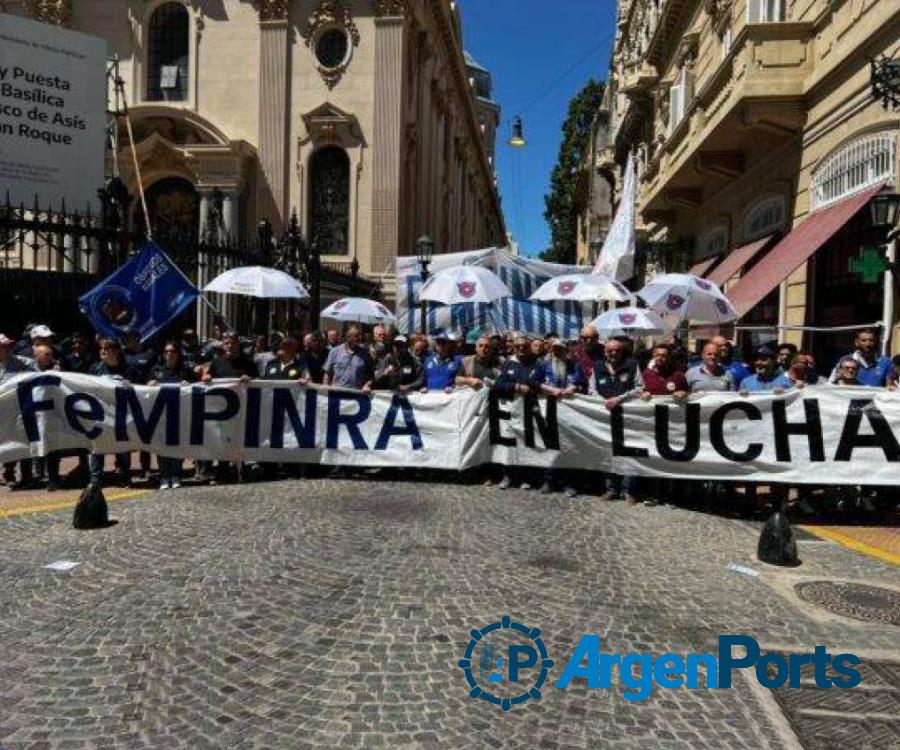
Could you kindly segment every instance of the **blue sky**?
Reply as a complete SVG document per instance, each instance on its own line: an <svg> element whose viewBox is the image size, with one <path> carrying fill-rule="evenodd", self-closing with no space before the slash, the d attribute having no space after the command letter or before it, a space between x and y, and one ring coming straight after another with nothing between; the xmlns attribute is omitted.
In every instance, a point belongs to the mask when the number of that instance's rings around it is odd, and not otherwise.
<svg viewBox="0 0 900 750"><path fill-rule="evenodd" d="M507 227L519 243L522 254L536 255L549 245L549 230L543 216L543 197L548 190L549 176L557 158L562 124L569 101L590 77L605 80L614 28L615 1L608 0L460 0L466 48L493 75L495 96L503 109L497 148L497 167ZM523 114L527 147L513 150L506 143L509 137L509 122L516 112L525 108L554 81L599 45L601 45Z"/></svg>

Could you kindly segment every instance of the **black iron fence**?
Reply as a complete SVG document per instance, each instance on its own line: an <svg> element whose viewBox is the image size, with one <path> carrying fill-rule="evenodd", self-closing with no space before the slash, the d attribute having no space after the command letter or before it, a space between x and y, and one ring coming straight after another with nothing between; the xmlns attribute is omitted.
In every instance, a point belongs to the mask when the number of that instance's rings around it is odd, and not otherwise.
<svg viewBox="0 0 900 750"><path fill-rule="evenodd" d="M125 203L113 188L100 191L100 210L68 211L64 205L59 208L11 204L8 194L0 205L0 331L13 337L29 323L42 322L63 331L88 325L78 311L77 298L139 250L146 238L123 223ZM378 297L380 285L358 276L357 264L322 264L315 247L304 242L295 215L279 237L265 221L249 243L206 233L203 239L193 227L157 227L153 238L199 288L226 269L246 265L261 265L279 268L299 279L310 290L310 299L299 303L270 305L240 298L218 299L228 322L243 331L264 330L272 323L289 324L291 318L315 327L322 303L341 296ZM197 315L187 313L184 323L192 325Z"/></svg>

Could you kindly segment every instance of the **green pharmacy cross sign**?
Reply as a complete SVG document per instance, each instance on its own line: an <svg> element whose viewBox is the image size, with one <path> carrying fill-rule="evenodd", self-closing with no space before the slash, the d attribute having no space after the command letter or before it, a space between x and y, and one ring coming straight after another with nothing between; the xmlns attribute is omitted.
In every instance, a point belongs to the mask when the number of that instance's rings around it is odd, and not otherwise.
<svg viewBox="0 0 900 750"><path fill-rule="evenodd" d="M883 275L888 268L888 263L881 248L872 246L866 246L861 248L858 256L849 259L849 271L858 275L864 283L876 283Z"/></svg>

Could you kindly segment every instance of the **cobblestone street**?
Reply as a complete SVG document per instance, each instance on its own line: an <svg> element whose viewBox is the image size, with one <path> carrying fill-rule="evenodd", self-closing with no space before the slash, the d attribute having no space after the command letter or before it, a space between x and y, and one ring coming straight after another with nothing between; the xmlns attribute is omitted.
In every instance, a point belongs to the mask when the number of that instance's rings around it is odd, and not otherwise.
<svg viewBox="0 0 900 750"><path fill-rule="evenodd" d="M75 532L68 509L0 519L0 695L0 744L5 748L287 748L318 747L465 748L488 747L593 748L898 748L900 727L896 701L900 628L835 616L797 598L792 587L800 581L829 579L900 588L898 569L828 541L802 536L799 569L776 569L755 561L758 530L745 522L669 507L630 507L586 497L568 501L531 493L438 483L321 479L155 493L110 504L115 526L96 532ZM861 689L767 691L741 673L732 690L656 690L646 703L627 702L618 683L606 690L550 688L582 633L601 633L603 652L715 652L719 633L751 634L765 649L805 653L817 645L858 654L867 665ZM542 698L507 712L471 698L459 664L471 630L504 616L540 629L555 664ZM81 563L67 573L42 567L59 559ZM727 568L732 562L761 571L757 578Z"/></svg>

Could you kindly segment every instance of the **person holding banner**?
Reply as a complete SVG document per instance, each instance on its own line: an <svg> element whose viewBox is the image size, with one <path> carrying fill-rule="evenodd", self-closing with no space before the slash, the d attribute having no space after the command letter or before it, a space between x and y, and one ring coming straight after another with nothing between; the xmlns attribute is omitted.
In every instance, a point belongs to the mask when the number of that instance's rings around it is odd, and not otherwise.
<svg viewBox="0 0 900 750"><path fill-rule="evenodd" d="M432 391L443 390L450 393L454 388L457 375L461 367L461 358L451 353L451 344L447 334L441 332L434 335L434 342L435 352L426 358L424 367L425 375L425 386L422 391Z"/></svg>
<svg viewBox="0 0 900 750"><path fill-rule="evenodd" d="M141 380L141 375L126 363L120 342L113 338L101 338L99 342L100 361L91 368L90 374L97 377L104 377L131 383ZM119 486L126 486L130 485L131 457L130 453L115 454L115 477ZM105 459L105 455L90 453L89 458L89 477L92 484L102 484Z"/></svg>
<svg viewBox="0 0 900 750"><path fill-rule="evenodd" d="M523 336L517 336L513 342L513 354L502 365L493 389L499 398L511 400L518 396L525 397L535 395L541 388L535 377L535 358L532 352L531 342ZM504 465L501 479L497 486L500 490L507 490L512 484L511 468ZM532 484L524 478L520 485L520 489L531 490Z"/></svg>
<svg viewBox="0 0 900 750"><path fill-rule="evenodd" d="M305 359L303 355L298 354L298 341L290 336L281 340L277 353L272 356L275 357L266 363L262 379L269 380L285 380L298 381L305 385L309 380L309 373Z"/></svg>
<svg viewBox="0 0 900 750"><path fill-rule="evenodd" d="M310 381L316 384L321 384L324 379L324 368L327 357L327 353L323 336L318 330L303 336L303 346L304 350L303 354Z"/></svg>
<svg viewBox="0 0 900 750"><path fill-rule="evenodd" d="M771 392L779 394L794 387L792 381L785 375L777 370L776 354L771 348L763 346L758 348L754 355L754 374L750 375L742 380L739 386L739 390L742 395L760 392Z"/></svg>
<svg viewBox="0 0 900 750"><path fill-rule="evenodd" d="M467 386L477 390L484 386L491 387L496 381L499 374L499 369L497 365L497 355L489 337L481 336L476 341L474 354L462 357L460 370L455 379L455 386Z"/></svg>
<svg viewBox="0 0 900 750"><path fill-rule="evenodd" d="M687 372L685 378L690 393L717 392L736 391L736 385L732 373L726 368L722 362L721 354L722 350L716 343L710 341L703 346L701 353L701 364L691 367Z"/></svg>
<svg viewBox="0 0 900 750"><path fill-rule="evenodd" d="M167 384L189 385L194 379L194 374L184 361L182 351L177 340L168 340L164 345L161 363L151 369L148 385L153 386ZM183 459L157 456L157 461L160 472L160 489L174 490L180 488L183 463Z"/></svg>
<svg viewBox="0 0 900 750"><path fill-rule="evenodd" d="M892 360L886 356L878 356L879 344L879 339L877 331L871 327L858 331L854 341L855 350L848 356L857 362L859 384L868 386L885 387L887 383L887 379L892 369ZM835 367L828 381L839 384L840 378L839 368ZM844 362L846 358L842 358L839 364Z"/></svg>
<svg viewBox="0 0 900 750"><path fill-rule="evenodd" d="M752 374L752 370L742 361L735 359L733 344L723 336L715 336L710 339L710 342L716 344L719 350L720 359L723 365L731 374L736 385L739 386L743 379Z"/></svg>
<svg viewBox="0 0 900 750"><path fill-rule="evenodd" d="M624 403L643 394L645 386L637 361L626 355L625 343L617 337L608 341L604 348L604 357L596 363L594 368L595 380L598 395L603 398L606 408L610 410L618 408ZM610 474L607 477L607 491L601 498L608 501L623 498L628 505L635 505L637 501L632 492L635 481L634 477Z"/></svg>
<svg viewBox="0 0 900 750"><path fill-rule="evenodd" d="M567 344L559 339L552 339L551 344L551 353L549 358L541 361L535 368L534 377L541 391L549 398L570 398L579 393L585 393L587 385L580 370L573 359L569 357ZM539 490L540 495L551 493L554 476L554 469L546 469L544 480ZM574 498L577 493L567 474L564 479L563 494L569 498Z"/></svg>
<svg viewBox="0 0 900 750"><path fill-rule="evenodd" d="M375 388L381 390L387 390L405 393L419 390L424 382L424 375L421 365L418 360L409 350L407 337L403 335L397 335L392 342L392 352L386 355L378 364L375 371Z"/></svg>
<svg viewBox="0 0 900 750"><path fill-rule="evenodd" d="M372 388L374 369L368 348L361 343L362 336L360 327L354 324L347 329L344 343L331 349L324 365L324 384L349 389L360 390L365 393L369 393Z"/></svg>

